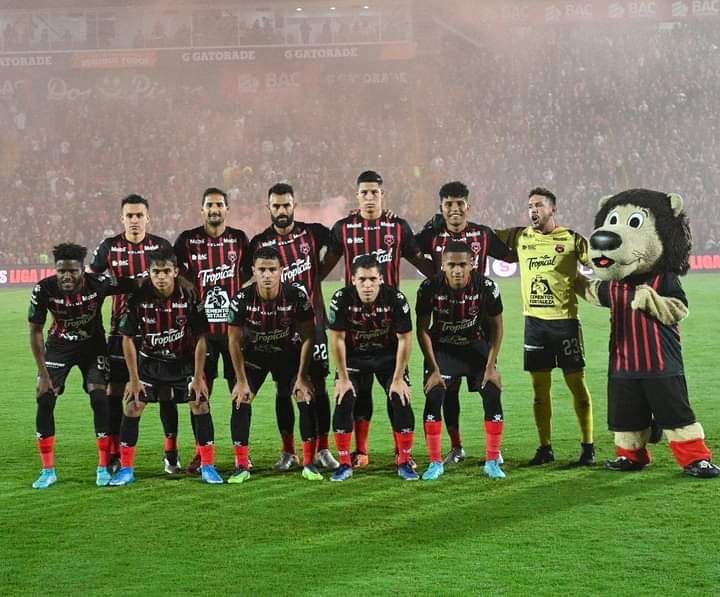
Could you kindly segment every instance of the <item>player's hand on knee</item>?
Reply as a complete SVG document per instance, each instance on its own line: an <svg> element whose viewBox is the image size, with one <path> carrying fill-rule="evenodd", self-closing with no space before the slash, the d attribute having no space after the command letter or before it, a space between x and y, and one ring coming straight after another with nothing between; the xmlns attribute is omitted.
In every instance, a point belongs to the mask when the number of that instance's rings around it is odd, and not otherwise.
<svg viewBox="0 0 720 597"><path fill-rule="evenodd" d="M146 394L145 388L139 380L130 380L126 385L124 395L124 400L127 402L133 402L135 407L138 408L140 407L140 396L145 396Z"/></svg>
<svg viewBox="0 0 720 597"><path fill-rule="evenodd" d="M425 382L424 386L424 390L425 394L429 394L431 390L437 386L441 386L443 388L447 387L445 382L441 375L440 370L433 370L430 374Z"/></svg>
<svg viewBox="0 0 720 597"><path fill-rule="evenodd" d="M389 389L390 396L397 395L400 401L403 406L407 405L411 400L411 392L410 388L405 380L398 381L393 381Z"/></svg>
<svg viewBox="0 0 720 597"><path fill-rule="evenodd" d="M338 379L335 383L335 390L334 397L336 404L340 404L344 396L349 392L356 396L356 393L354 387L352 383L349 379L343 380Z"/></svg>
<svg viewBox="0 0 720 597"><path fill-rule="evenodd" d="M42 374L38 376L37 383L37 395L40 396L47 393L51 392L57 396L58 390L52 386L52 381L48 374L42 375Z"/></svg>
<svg viewBox="0 0 720 597"><path fill-rule="evenodd" d="M191 382L189 388L193 397L193 401L198 404L204 400L206 401L209 400L209 392L207 384L203 376L194 376Z"/></svg>
<svg viewBox="0 0 720 597"><path fill-rule="evenodd" d="M499 371L496 366L488 366L485 370L483 378L481 385L481 389L484 389L487 383L489 382L495 385L499 389L501 389L501 376Z"/></svg>
<svg viewBox="0 0 720 597"><path fill-rule="evenodd" d="M310 402L313 397L313 388L310 380L302 376L298 376L293 388L293 396L297 402Z"/></svg>
<svg viewBox="0 0 720 597"><path fill-rule="evenodd" d="M238 381L234 385L231 395L231 397L236 409L240 408L241 404L250 404L254 398L254 396L248 384Z"/></svg>

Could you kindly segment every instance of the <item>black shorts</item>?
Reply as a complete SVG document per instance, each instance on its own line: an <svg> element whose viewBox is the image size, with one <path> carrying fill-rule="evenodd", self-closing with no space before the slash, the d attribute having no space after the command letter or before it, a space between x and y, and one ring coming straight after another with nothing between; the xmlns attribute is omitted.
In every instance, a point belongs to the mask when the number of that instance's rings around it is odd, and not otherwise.
<svg viewBox="0 0 720 597"><path fill-rule="evenodd" d="M109 375L109 383L124 384L129 381L129 375L122 347L123 335L111 334L108 339ZM135 337L135 343L136 351L140 351L140 337Z"/></svg>
<svg viewBox="0 0 720 597"><path fill-rule="evenodd" d="M447 347L441 346L433 347L435 358L439 366L441 375L447 386L451 386L462 377L466 377L468 392L480 391L489 352L489 345L484 342L465 347ZM424 379L426 380L429 375L428 367L425 363Z"/></svg>
<svg viewBox="0 0 720 597"><path fill-rule="evenodd" d="M312 351L312 360L309 368L310 376L314 378L319 377L327 377L329 373L328 342L327 334L324 324L316 326L315 331L314 345Z"/></svg>
<svg viewBox="0 0 720 597"><path fill-rule="evenodd" d="M163 361L141 356L139 358L139 377L145 391L144 397L141 396L141 401L151 403L162 401L172 401L178 403L185 403L193 399L189 388L194 371L194 363L187 361Z"/></svg>
<svg viewBox="0 0 720 597"><path fill-rule="evenodd" d="M626 432L640 431L650 427L652 416L660 426L666 429L672 429L689 425L696 421L694 413L689 403L686 381L684 376L673 376L636 379L612 377L608 378L608 427L611 431Z"/></svg>
<svg viewBox="0 0 720 597"><path fill-rule="evenodd" d="M77 366L81 371L83 379L83 389L87 392L88 385L106 385L108 380L109 367L106 342L103 336L77 343L50 341L45 345L45 358L46 366L52 382L53 387L58 388L58 396L64 392L65 381L73 366Z"/></svg>
<svg viewBox="0 0 720 597"><path fill-rule="evenodd" d="M245 371L252 394L257 394L269 372L278 386L290 392L294 384L298 371L300 354L296 351L291 352L275 353L245 352Z"/></svg>
<svg viewBox="0 0 720 597"><path fill-rule="evenodd" d="M585 368L583 339L581 325L577 319L545 320L533 317L525 317L524 344L524 371L537 371L551 369L558 367L564 370L577 370Z"/></svg>
<svg viewBox="0 0 720 597"><path fill-rule="evenodd" d="M219 370L219 361L222 357L224 378L229 381L231 388L235 381L235 375L231 357L228 346L228 340L226 336L224 337L207 337L207 344L208 349L205 366L205 375L208 382L217 378Z"/></svg>
<svg viewBox="0 0 720 597"><path fill-rule="evenodd" d="M388 395L396 365L396 355L355 356L350 356L347 361L347 368L349 376L355 390L358 394L365 390L371 390L373 375ZM409 370L406 368L404 374L404 381L410 386Z"/></svg>

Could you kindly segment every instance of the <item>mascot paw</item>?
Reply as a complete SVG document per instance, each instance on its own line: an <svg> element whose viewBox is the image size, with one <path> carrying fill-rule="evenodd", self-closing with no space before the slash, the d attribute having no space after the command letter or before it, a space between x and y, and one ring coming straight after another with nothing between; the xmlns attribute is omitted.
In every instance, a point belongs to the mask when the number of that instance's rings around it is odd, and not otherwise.
<svg viewBox="0 0 720 597"><path fill-rule="evenodd" d="M653 315L652 308L656 299L659 298L657 294L653 288L647 285L639 285L635 290L634 298L631 304L632 309L646 311Z"/></svg>

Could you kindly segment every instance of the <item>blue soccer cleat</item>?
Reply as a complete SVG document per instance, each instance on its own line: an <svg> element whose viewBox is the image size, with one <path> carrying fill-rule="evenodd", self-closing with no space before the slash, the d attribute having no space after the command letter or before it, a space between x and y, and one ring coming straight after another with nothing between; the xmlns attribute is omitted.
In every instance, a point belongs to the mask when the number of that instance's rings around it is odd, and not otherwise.
<svg viewBox="0 0 720 597"><path fill-rule="evenodd" d="M403 480L408 481L414 481L419 480L419 476L415 471L409 461L398 466L397 470L398 474Z"/></svg>
<svg viewBox="0 0 720 597"><path fill-rule="evenodd" d="M118 471L111 479L109 482L109 486L124 486L129 484L135 481L134 468L130 467L121 467Z"/></svg>
<svg viewBox="0 0 720 597"><path fill-rule="evenodd" d="M109 485L111 479L111 475L107 467L103 466L98 466L96 472L96 486L103 487Z"/></svg>
<svg viewBox="0 0 720 597"><path fill-rule="evenodd" d="M211 484L221 484L225 482L218 472L214 465L208 464L200 467L201 476L201 480L206 483Z"/></svg>
<svg viewBox="0 0 720 597"><path fill-rule="evenodd" d="M330 480L336 482L346 481L351 477L353 473L352 466L347 464L340 464L331 477Z"/></svg>
<svg viewBox="0 0 720 597"><path fill-rule="evenodd" d="M502 479L506 478L506 475L500 466L499 460L486 460L484 467L484 471L487 476L494 479Z"/></svg>
<svg viewBox="0 0 720 597"><path fill-rule="evenodd" d="M38 489L45 489L49 487L57 482L57 477L54 466L53 468L43 468L38 478L32 485L33 488Z"/></svg>
<svg viewBox="0 0 720 597"><path fill-rule="evenodd" d="M422 474L422 479L428 481L437 480L444 472L444 466L442 462L438 461L432 461L427 470Z"/></svg>

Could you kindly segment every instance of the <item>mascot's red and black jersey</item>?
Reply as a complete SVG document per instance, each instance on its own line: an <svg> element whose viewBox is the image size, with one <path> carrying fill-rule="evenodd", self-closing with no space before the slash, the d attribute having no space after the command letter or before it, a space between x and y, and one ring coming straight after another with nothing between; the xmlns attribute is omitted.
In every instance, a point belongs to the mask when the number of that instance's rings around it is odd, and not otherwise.
<svg viewBox="0 0 720 597"><path fill-rule="evenodd" d="M384 284L398 288L400 280L400 262L403 257L408 258L421 255L410 226L404 219L389 215L384 210L381 216L374 220L365 220L358 214L348 216L336 222L332 229L330 249L332 253L344 256L345 274L345 284L351 284L353 262L362 255L374 255L380 266Z"/></svg>
<svg viewBox="0 0 720 597"><path fill-rule="evenodd" d="M687 299L677 275L673 273L654 273L629 277L619 281L606 281L599 283L598 296L602 305L611 308L611 329L609 375L613 377L643 378L647 377L676 376L684 374L679 328L677 324L669 326L665 325L645 312L631 307L636 288L643 284L650 285L660 296L678 299L687 306Z"/></svg>

